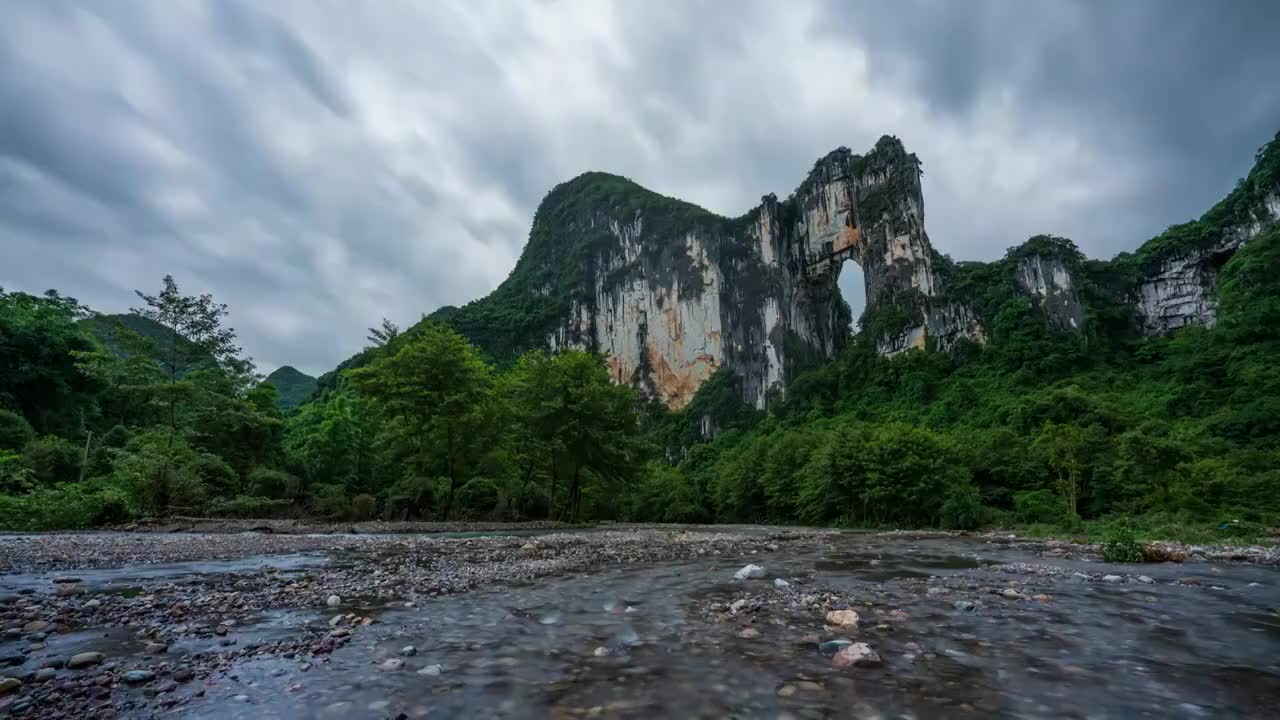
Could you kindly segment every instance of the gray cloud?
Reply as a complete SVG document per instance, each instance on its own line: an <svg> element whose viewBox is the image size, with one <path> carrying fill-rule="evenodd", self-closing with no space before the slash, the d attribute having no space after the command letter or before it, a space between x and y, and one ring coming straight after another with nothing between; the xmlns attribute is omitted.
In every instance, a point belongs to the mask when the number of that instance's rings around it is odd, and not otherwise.
<svg viewBox="0 0 1280 720"><path fill-rule="evenodd" d="M537 202L552 185L589 169L609 170L728 215L740 214L767 192L787 193L820 155L838 145L867 149L882 132L896 134L924 159L928 230L938 248L957 257L988 259L1038 231L1070 235L1093 256L1132 248L1168 224L1199 214L1247 170L1254 150L1280 127L1280 94L1272 88L1280 57L1271 36L1280 22L1275 3L1058 2L744 3L683 3L678 11L625 2L325 4L308 0L123 3L20 0L0 5L0 285L37 291L53 286L105 310L126 309L134 288L154 289L163 273L229 303L244 345L266 370L287 362L317 374L359 348L365 327L385 315L405 325L442 304L459 304L489 292L515 264Z"/></svg>

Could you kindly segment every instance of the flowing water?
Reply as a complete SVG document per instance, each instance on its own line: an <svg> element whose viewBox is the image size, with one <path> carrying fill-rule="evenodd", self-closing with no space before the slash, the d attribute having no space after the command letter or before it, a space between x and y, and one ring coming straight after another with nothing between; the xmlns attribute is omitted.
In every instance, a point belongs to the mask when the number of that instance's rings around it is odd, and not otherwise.
<svg viewBox="0 0 1280 720"><path fill-rule="evenodd" d="M627 566L426 600L414 607L340 607L378 618L328 659L304 671L300 659L260 657L179 692L205 691L177 712L193 718L565 717L734 717L749 718L892 717L1177 718L1280 717L1280 570L1260 566L1199 564L1124 566L1042 558L1025 550L963 538L913 539L849 534L749 559L767 568L767 579L735 581L742 558ZM852 598L865 621L852 633L825 629L822 613L782 603L727 617L709 608L754 595L778 597L772 578L788 579L797 594L833 589ZM287 635L304 626L328 631L331 610L267 612L235 630L242 643ZM869 642L883 658L883 667L837 670L817 644L838 637ZM1027 594L1051 593L1052 601L1010 600L986 591L1022 579ZM128 640L98 632L92 643L119 656L138 651ZM1067 571L1054 577L1011 572L1008 563L1048 565ZM1107 582L1071 576L1073 571L1120 573L1127 581ZM381 668L410 644L417 650L399 670ZM174 572L219 572L214 563L170 569ZM171 654L204 650L194 644L172 648ZM306 564L316 558L301 556L274 562ZM150 574L127 577L128 584L146 584ZM12 575L0 579L5 587L23 581ZM71 635L58 639L67 649L78 641ZM956 609L964 601L977 603L974 610ZM418 672L438 664L438 675Z"/></svg>

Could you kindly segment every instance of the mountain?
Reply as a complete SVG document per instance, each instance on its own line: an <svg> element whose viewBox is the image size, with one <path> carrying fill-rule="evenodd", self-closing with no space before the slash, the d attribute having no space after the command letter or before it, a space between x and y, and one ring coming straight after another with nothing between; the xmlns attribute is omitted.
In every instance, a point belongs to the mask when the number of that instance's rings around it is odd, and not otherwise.
<svg viewBox="0 0 1280 720"><path fill-rule="evenodd" d="M851 260L863 268L867 303L857 337L887 356L913 348L944 351L986 342L1002 300L1022 296L1042 321L1058 331L1102 338L1159 334L1188 325L1211 324L1215 318L1217 272L1238 248L1280 216L1280 135L1259 152L1254 168L1229 196L1198 220L1173 227L1136 250L1109 261L1088 260L1065 238L1037 235L994 263L956 262L934 250L925 229L920 160L895 137L883 136L866 155L841 147L819 159L804 181L784 201L767 194L756 208L736 219L718 216L695 205L654 193L623 177L592 171L553 188L537 209L526 248L510 276L492 294L461 307L445 307L425 319L450 324L500 364L532 348L579 347L605 354L612 376L675 408L684 407L719 367L732 371L741 397L754 407L765 408L795 374L831 359L851 342L850 311L835 285L841 264ZM364 364L368 351L343 363L339 369ZM332 372L319 380L323 386L335 382Z"/></svg>
<svg viewBox="0 0 1280 720"><path fill-rule="evenodd" d="M131 340L127 335L129 330L152 343L161 351L175 341L169 328L158 322L142 316L131 313L94 315L79 321L84 326L90 328L109 350L118 356L127 357L130 353L129 349ZM183 353L190 354L191 342L180 335L175 339ZM201 366L211 366L215 364L214 358L205 356L204 363L193 363L190 369L194 370ZM119 331L123 328L126 336L121 336Z"/></svg>
<svg viewBox="0 0 1280 720"><path fill-rule="evenodd" d="M316 379L290 366L286 365L279 368L266 377L265 382L271 383L277 388L279 395L279 406L283 409L290 409L303 403L313 394L317 387Z"/></svg>

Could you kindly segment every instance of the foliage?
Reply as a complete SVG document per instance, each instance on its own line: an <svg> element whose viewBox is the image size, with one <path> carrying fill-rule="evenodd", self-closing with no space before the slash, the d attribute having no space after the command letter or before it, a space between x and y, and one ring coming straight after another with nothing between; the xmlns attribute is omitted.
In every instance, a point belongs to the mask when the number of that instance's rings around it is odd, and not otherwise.
<svg viewBox="0 0 1280 720"><path fill-rule="evenodd" d="M0 409L0 452L5 450L14 451L20 450L35 438L35 431L27 420L20 414L10 410Z"/></svg>
<svg viewBox="0 0 1280 720"><path fill-rule="evenodd" d="M499 496L499 488L493 480L486 478L473 478L459 489L457 498L459 511L463 516L474 519L480 519L489 516L494 510L497 505Z"/></svg>
<svg viewBox="0 0 1280 720"><path fill-rule="evenodd" d="M1143 561L1142 549L1136 538L1134 531L1129 526L1120 526L1111 531L1103 545L1101 553L1103 561L1114 563L1138 563Z"/></svg>
<svg viewBox="0 0 1280 720"><path fill-rule="evenodd" d="M87 528L122 522L135 514L135 507L129 494L119 487L103 482L82 483L66 483L41 487L29 493L16 495L0 495L0 526L9 530L32 531Z"/></svg>
<svg viewBox="0 0 1280 720"><path fill-rule="evenodd" d="M370 520L377 514L377 500L372 495L364 494L359 494L352 498L351 503L351 519L359 521L365 521Z"/></svg>
<svg viewBox="0 0 1280 720"><path fill-rule="evenodd" d="M386 519L391 520L428 519L435 505L436 481L428 478L413 476L402 478L387 490L384 506Z"/></svg>
<svg viewBox="0 0 1280 720"><path fill-rule="evenodd" d="M990 513L983 505L977 487L970 483L957 483L950 488L940 511L941 525L946 528L966 530L976 529L985 524Z"/></svg>
<svg viewBox="0 0 1280 720"><path fill-rule="evenodd" d="M37 482L44 483L73 482L79 479L82 457L82 448L63 437L49 435L30 441L23 449L23 459L31 470L33 477Z"/></svg>
<svg viewBox="0 0 1280 720"><path fill-rule="evenodd" d="M234 495L236 496L218 498L212 501L209 506L209 515L220 517L255 519L267 519L281 517L287 515L293 507L292 501L284 499L276 499L244 495Z"/></svg>
<svg viewBox="0 0 1280 720"><path fill-rule="evenodd" d="M444 516L449 517L458 488L466 477L472 476L493 444L499 407L494 395L495 373L463 337L445 326L429 323L390 354L384 355L366 367L351 371L350 381L356 390L378 404L383 415L398 423L413 453L413 471L428 472L439 459L443 462L442 474L449 480L443 507ZM433 451L437 448L442 451L442 459Z"/></svg>

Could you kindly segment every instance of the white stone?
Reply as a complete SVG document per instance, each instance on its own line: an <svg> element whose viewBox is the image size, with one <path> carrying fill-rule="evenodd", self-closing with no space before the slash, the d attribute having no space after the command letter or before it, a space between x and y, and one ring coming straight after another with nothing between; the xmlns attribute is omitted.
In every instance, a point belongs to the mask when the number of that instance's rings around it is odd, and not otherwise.
<svg viewBox="0 0 1280 720"><path fill-rule="evenodd" d="M734 576L736 580L757 579L764 577L766 572L764 568L760 566L752 564L748 564L736 572Z"/></svg>

